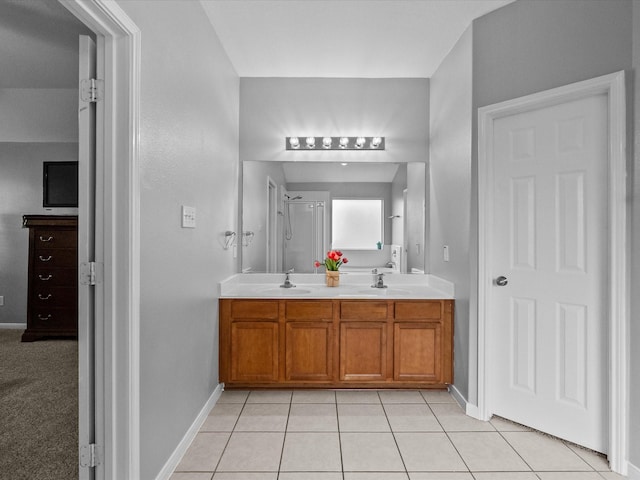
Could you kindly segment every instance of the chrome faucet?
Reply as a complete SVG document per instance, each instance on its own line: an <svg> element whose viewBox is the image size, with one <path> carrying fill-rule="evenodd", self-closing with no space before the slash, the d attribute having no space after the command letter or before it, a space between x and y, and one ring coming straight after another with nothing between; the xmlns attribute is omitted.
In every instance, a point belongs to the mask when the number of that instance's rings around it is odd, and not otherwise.
<svg viewBox="0 0 640 480"><path fill-rule="evenodd" d="M374 284L371 285L372 288L387 288L387 285L384 285L383 279L384 273L378 273L377 268L372 270L372 274L374 275Z"/></svg>
<svg viewBox="0 0 640 480"><path fill-rule="evenodd" d="M284 283L279 287L284 288L292 288L296 286L297 285L292 284L290 280L290 274L294 272L294 269L293 269L286 271Z"/></svg>

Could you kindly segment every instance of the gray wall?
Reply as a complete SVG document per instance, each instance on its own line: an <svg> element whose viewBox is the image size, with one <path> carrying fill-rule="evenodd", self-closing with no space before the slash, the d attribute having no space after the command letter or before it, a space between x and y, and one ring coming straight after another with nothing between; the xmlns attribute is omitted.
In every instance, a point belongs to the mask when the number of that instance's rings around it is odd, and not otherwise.
<svg viewBox="0 0 640 480"><path fill-rule="evenodd" d="M633 154L629 177L631 182L632 202L631 281L631 329L630 334L631 356L630 363L631 367L630 378L632 379L630 395L630 462L640 470L640 351L637 347L640 342L640 298L638 294L640 290L640 1L635 0L633 4L633 65L635 88L627 93L631 99L632 90L635 94L634 103L635 109L634 136Z"/></svg>
<svg viewBox="0 0 640 480"><path fill-rule="evenodd" d="M428 156L429 118L429 79L347 79L325 78L241 78L240 120L240 160L323 161L358 161L427 162ZM311 134L334 136L386 136L386 150L377 152L345 151L284 151L285 136L302 136Z"/></svg>
<svg viewBox="0 0 640 480"><path fill-rule="evenodd" d="M117 2L141 30L142 46L141 58L140 203L141 262L140 267L140 310L141 480L154 479L191 425L218 383L218 342L217 283L236 272L237 265L232 250L223 250L225 230L236 230L238 214L238 144L239 80L199 2L171 1L154 2L128 0ZM196 229L180 229L181 204L196 207Z"/></svg>
<svg viewBox="0 0 640 480"><path fill-rule="evenodd" d="M454 384L463 396L468 397L469 392L468 383L476 380L469 377L469 340L470 334L469 315L470 275L469 266L471 159L472 97L472 35L470 27L458 41L431 79L430 137L430 248L429 253L431 273L455 283L456 299L454 348ZM443 245L449 245L450 262L443 262Z"/></svg>

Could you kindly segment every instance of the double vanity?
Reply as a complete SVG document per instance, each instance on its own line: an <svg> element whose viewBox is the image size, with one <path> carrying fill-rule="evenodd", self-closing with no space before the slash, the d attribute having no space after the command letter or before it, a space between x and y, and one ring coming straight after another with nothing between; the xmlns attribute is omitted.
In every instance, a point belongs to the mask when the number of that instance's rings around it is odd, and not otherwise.
<svg viewBox="0 0 640 480"><path fill-rule="evenodd" d="M384 276L384 288L375 288L375 278L370 274L342 273L339 287L327 287L321 274L291 274L291 288L283 288L284 274L235 275L220 284L219 316L220 320L220 381L231 388L443 388L453 382L453 285L432 275L394 274Z"/></svg>

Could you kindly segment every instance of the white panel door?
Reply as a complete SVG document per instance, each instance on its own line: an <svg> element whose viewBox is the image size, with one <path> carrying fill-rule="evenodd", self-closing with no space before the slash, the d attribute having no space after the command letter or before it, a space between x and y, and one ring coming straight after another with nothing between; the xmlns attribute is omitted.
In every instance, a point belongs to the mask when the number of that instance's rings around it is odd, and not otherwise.
<svg viewBox="0 0 640 480"><path fill-rule="evenodd" d="M495 279L492 291L491 338L487 339L489 348L489 394L492 413L602 452L607 451L607 290L607 151L608 139L607 95L593 96L498 119L494 123L493 150L494 179L492 240L490 269Z"/></svg>
<svg viewBox="0 0 640 480"><path fill-rule="evenodd" d="M89 463L90 453L87 446L95 442L95 407L96 403L95 386L95 287L87 285L82 266L95 259L95 201L96 153L96 110L95 103L90 102L83 87L88 79L96 78L96 45L89 36L79 36L79 94L78 117L79 139L78 153L79 167L78 238L78 263L81 277L78 286L78 338L79 360L79 436L80 458L79 480L89 480L95 478L94 467L85 466Z"/></svg>

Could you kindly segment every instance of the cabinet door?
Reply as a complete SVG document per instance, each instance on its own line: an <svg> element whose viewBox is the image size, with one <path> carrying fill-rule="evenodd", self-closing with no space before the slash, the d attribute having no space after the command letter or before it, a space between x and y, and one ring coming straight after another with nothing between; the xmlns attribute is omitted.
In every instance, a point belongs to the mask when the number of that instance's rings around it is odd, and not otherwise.
<svg viewBox="0 0 640 480"><path fill-rule="evenodd" d="M231 325L231 350L230 354L231 372L231 381L240 382L246 381L261 382L278 382L278 326L277 322L255 321L233 321Z"/></svg>
<svg viewBox="0 0 640 480"><path fill-rule="evenodd" d="M394 326L394 380L404 382L408 381L442 383L442 352L441 348L442 336L441 322L396 322Z"/></svg>
<svg viewBox="0 0 640 480"><path fill-rule="evenodd" d="M286 381L332 381L333 337L333 324L329 322L294 322L286 323Z"/></svg>
<svg viewBox="0 0 640 480"><path fill-rule="evenodd" d="M340 381L386 381L387 361L387 322L341 322L340 327Z"/></svg>

